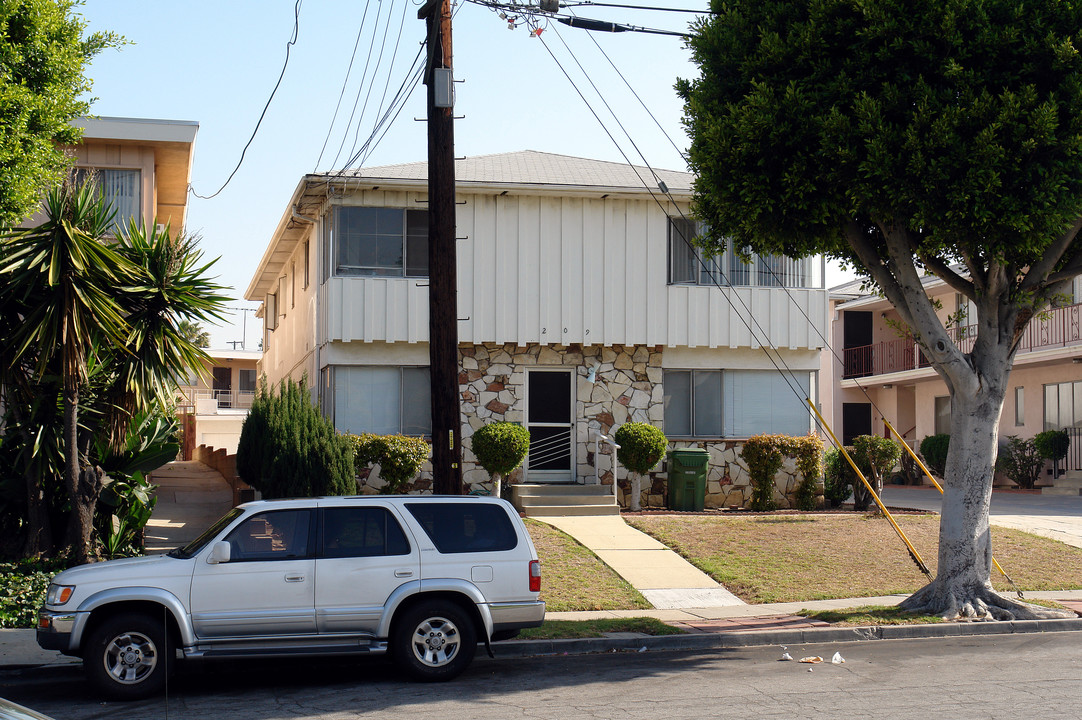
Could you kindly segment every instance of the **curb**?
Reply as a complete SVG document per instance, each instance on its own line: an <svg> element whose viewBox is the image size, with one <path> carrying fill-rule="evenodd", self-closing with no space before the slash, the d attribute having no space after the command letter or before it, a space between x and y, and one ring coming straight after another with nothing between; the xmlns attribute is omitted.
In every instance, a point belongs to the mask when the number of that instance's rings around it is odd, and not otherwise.
<svg viewBox="0 0 1082 720"><path fill-rule="evenodd" d="M690 633L682 635L556 640L512 640L495 643L491 646L496 657L516 658L604 653L619 651L632 652L647 650L667 651L684 650L711 650L760 646L907 639L957 637L985 635L1082 631L1082 618L1070 619L936 623L932 624L818 628L728 632L724 633Z"/></svg>

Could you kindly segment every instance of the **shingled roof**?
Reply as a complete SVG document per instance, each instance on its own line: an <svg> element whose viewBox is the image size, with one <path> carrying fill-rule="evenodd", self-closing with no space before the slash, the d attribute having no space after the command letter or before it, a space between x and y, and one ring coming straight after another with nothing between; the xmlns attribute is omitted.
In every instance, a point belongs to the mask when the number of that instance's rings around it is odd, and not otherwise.
<svg viewBox="0 0 1082 720"><path fill-rule="evenodd" d="M692 173L629 165L624 163L595 160L530 150L516 152L486 155L457 159L455 163L456 182L459 186L472 184L497 185L582 187L605 188L628 191L656 190L659 180L664 181L671 192L686 193L691 191ZM377 179L427 181L427 162L421 162L363 168L343 173L325 173L324 178L342 177L375 180Z"/></svg>

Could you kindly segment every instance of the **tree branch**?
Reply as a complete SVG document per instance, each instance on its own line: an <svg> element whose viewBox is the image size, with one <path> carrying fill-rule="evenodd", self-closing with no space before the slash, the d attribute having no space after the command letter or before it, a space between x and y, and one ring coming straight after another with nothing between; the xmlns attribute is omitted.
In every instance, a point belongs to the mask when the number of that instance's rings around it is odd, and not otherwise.
<svg viewBox="0 0 1082 720"><path fill-rule="evenodd" d="M922 253L914 245L913 249L921 261L925 265L938 277L955 290L970 299L975 299L976 294L974 284L954 271L950 266L937 256L929 255Z"/></svg>
<svg viewBox="0 0 1082 720"><path fill-rule="evenodd" d="M1036 290L1047 281L1052 272L1072 243L1082 227L1082 216L1079 216L1065 233L1055 240L1045 251L1040 260L1031 264L1019 288L1022 292L1031 292Z"/></svg>

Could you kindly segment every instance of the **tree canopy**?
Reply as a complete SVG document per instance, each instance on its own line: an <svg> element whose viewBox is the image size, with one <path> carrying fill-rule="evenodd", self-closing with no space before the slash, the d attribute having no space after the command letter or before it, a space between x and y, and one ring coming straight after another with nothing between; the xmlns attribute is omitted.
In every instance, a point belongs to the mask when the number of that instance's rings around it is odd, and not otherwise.
<svg viewBox="0 0 1082 720"><path fill-rule="evenodd" d="M93 84L84 74L85 65L102 49L120 44L123 39L111 32L96 32L83 37L86 21L73 11L82 3L78 0L0 0L0 114L5 128L0 135L0 227L9 227L29 216L35 209L46 189L59 183L70 161L59 146L77 142L82 132L69 123L90 110L90 99L85 96Z"/></svg>
<svg viewBox="0 0 1082 720"><path fill-rule="evenodd" d="M861 268L897 311L951 392L952 412L936 580L904 603L906 609L975 617L1039 617L1047 612L997 596L990 583L991 552L988 517L999 420L1017 346L1031 318L1062 293L1082 270L1082 253L1075 237L1082 226L1082 59L1076 46L1082 36L1082 3L1054 0L712 0L712 15L696 22L688 42L701 76L678 82L690 135L689 163L695 174L694 212L707 228L697 242L710 254L731 243L738 252L781 253L795 257L823 253ZM924 288L928 272L974 303L976 332L971 349L959 347Z"/></svg>
<svg viewBox="0 0 1082 720"><path fill-rule="evenodd" d="M696 176L696 213L709 227L708 245L717 248L727 243L801 256L821 252L863 266L886 255L878 245L888 228L906 228L907 242L928 270L945 275L952 263L964 263L978 284L989 263L1005 263L1011 276L1040 261L1051 251L1059 274L1028 284L1026 291L1047 291L1047 283L1081 268L1076 248L1056 245L1078 220L1082 201L1082 62L1076 45L1082 25L1082 5L1058 1L972 0L742 0L712 4L716 15L699 22L689 43L703 75L679 84L691 133L690 164ZM863 234L867 248L858 252L852 242Z"/></svg>

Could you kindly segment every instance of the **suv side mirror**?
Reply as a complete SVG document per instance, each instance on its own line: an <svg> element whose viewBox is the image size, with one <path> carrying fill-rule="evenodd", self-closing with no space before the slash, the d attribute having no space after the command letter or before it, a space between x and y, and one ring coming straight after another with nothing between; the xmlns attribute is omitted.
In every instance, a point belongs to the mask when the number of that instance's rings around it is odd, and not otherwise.
<svg viewBox="0 0 1082 720"><path fill-rule="evenodd" d="M214 544L208 557L207 562L210 564L229 563L231 555L231 546L229 542L225 541L220 541Z"/></svg>

